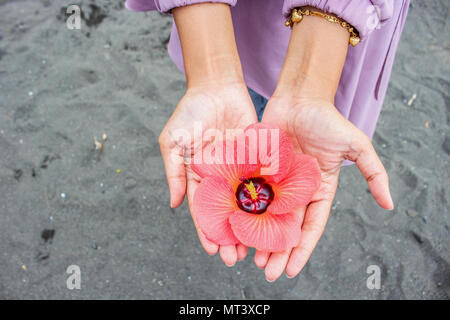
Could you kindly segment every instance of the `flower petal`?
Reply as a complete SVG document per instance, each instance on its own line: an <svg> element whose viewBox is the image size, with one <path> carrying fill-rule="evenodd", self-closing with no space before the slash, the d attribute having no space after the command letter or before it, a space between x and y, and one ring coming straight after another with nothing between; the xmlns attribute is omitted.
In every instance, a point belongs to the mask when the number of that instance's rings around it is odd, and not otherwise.
<svg viewBox="0 0 450 320"><path fill-rule="evenodd" d="M287 250L297 246L300 237L302 218L300 214L291 212L283 215L273 215L266 211L264 214L256 215L242 211L238 211L229 218L232 229L235 235L243 245L254 247L262 251L269 251L274 252Z"/></svg>
<svg viewBox="0 0 450 320"><path fill-rule="evenodd" d="M234 193L230 185L225 179L218 177L205 177L201 182L194 194L193 210L198 225L208 239L220 245L233 245L240 242L234 235L231 229L228 219L237 209Z"/></svg>
<svg viewBox="0 0 450 320"><path fill-rule="evenodd" d="M191 163L191 169L202 178L209 176L215 176L222 177L229 182L234 191L240 183L240 178L244 176L249 177L258 169L258 165L255 160L252 164L249 158L249 152L248 143L244 142L245 137L243 134L234 140L228 140L222 141L211 147L211 154L203 154L201 163ZM209 159L213 157L215 159Z"/></svg>
<svg viewBox="0 0 450 320"><path fill-rule="evenodd" d="M272 187L274 192L274 199L267 209L274 214L282 214L307 205L311 200L315 192L319 189L321 181L321 174L319 166L316 159L308 155L302 154L295 154L291 167L287 175L287 177L278 183L272 183Z"/></svg>
<svg viewBox="0 0 450 320"><path fill-rule="evenodd" d="M249 125L245 130L245 132L248 137L250 151L250 156L257 155L258 161L261 170L260 174L266 176L277 183L284 178L288 171L294 154L291 141L287 133L276 126L263 123Z"/></svg>

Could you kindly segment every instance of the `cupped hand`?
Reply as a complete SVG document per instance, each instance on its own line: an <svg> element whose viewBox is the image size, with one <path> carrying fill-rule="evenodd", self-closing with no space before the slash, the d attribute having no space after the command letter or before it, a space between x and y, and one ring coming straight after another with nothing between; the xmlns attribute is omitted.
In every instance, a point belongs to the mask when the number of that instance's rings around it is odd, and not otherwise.
<svg viewBox="0 0 450 320"><path fill-rule="evenodd" d="M170 199L171 207L175 208L181 205L186 193L192 217L195 226L201 243L207 253L213 255L219 251L221 258L227 266L232 266L239 260L244 259L247 253L247 248L241 244L234 246L220 246L208 240L197 225L195 212L193 210L193 198L200 181L198 176L193 172L185 160L194 158L197 153L201 153L208 144L211 137L204 136L210 129L217 130L225 135L225 129L245 129L248 125L257 122L256 114L245 83L220 83L208 84L189 88L164 128L159 138L159 142L163 159L170 192ZM202 144L196 143L203 140ZM200 133L198 127L202 128Z"/></svg>
<svg viewBox="0 0 450 320"><path fill-rule="evenodd" d="M262 121L277 125L291 136L295 152L309 154L317 159L322 173L322 180L320 190L314 195L311 204L299 211L304 217L298 246L286 252L273 253L257 251L255 255L255 262L258 267L265 268L265 274L268 281L275 281L285 270L287 277L295 277L303 268L309 259L316 245L324 230L337 188L339 172L343 160L349 160L355 162L367 182L372 195L380 206L389 210L393 209L393 202L391 198L387 173L368 137L360 130L338 112L335 106L329 101L316 98L304 98L280 96L274 96L270 100L266 108Z"/></svg>

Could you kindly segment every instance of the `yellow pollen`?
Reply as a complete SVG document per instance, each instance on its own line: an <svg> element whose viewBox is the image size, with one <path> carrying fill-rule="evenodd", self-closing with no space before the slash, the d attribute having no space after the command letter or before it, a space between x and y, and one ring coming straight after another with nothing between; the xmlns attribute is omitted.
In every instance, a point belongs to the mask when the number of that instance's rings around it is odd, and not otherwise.
<svg viewBox="0 0 450 320"><path fill-rule="evenodd" d="M254 200L258 199L258 193L257 193L252 181L251 180L249 184L245 184L246 187L250 193L252 199Z"/></svg>

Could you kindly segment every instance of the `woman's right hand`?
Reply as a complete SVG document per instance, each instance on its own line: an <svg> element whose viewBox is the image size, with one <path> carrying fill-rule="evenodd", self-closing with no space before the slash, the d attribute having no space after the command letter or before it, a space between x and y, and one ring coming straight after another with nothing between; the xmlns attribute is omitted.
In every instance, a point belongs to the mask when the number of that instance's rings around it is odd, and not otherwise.
<svg viewBox="0 0 450 320"><path fill-rule="evenodd" d="M206 131L214 128L225 135L225 129L245 129L248 125L257 122L257 116L246 86L242 81L229 81L224 83L216 82L188 88L184 96L164 128L159 138L159 142L163 158L170 191L171 207L175 208L181 205L186 193L192 218L202 245L208 254L213 255L219 251L221 258L227 266L233 266L237 260L245 259L247 252L247 248L241 244L234 246L220 246L208 240L197 225L195 212L193 210L193 196L200 182L199 178L183 160L188 158L194 159L195 155L202 152L208 143L209 138L205 136ZM194 130L201 127L202 131ZM203 140L202 144L196 143Z"/></svg>
<svg viewBox="0 0 450 320"><path fill-rule="evenodd" d="M244 245L220 246L208 240L197 226L195 210L193 212L193 196L199 184L199 178L183 160L186 156L193 160L195 155L201 153L209 144L203 140L210 140L204 135L212 129L224 134L226 129L245 129L248 125L257 122L256 114L244 80L242 69L236 45L230 9L225 3L201 3L177 7L172 10L178 32L183 53L183 61L187 83L187 90L162 132L159 139L161 149L171 196L171 207L178 207L183 201L186 193L192 217L197 230L200 241L208 254L214 255L218 250L225 265L232 266L238 260L244 259L248 250ZM189 136L190 140L180 139L180 135ZM197 132L196 127L202 127L202 133Z"/></svg>

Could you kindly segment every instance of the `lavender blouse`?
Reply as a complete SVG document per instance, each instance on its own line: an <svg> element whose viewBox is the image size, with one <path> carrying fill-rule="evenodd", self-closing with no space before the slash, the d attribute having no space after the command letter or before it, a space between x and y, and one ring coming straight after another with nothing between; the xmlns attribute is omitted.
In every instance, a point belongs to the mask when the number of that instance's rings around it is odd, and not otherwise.
<svg viewBox="0 0 450 320"><path fill-rule="evenodd" d="M335 14L353 25L360 33L361 43L349 49L337 92L335 98L335 105L344 116L365 132L368 136L372 137L387 89L397 47L407 14L409 4L409 0L207 0L126 0L126 8L135 11L157 10L167 14L172 8L202 2L222 2L230 5L238 50L241 59L245 80L248 86L268 99L274 91L287 49L291 30L284 26L285 18L293 7L312 6L327 12ZM170 56L180 70L184 71L180 41L175 24L173 24L168 50Z"/></svg>

